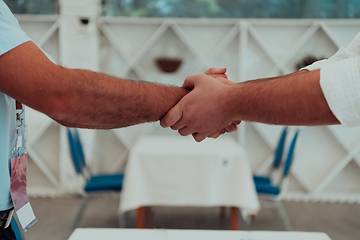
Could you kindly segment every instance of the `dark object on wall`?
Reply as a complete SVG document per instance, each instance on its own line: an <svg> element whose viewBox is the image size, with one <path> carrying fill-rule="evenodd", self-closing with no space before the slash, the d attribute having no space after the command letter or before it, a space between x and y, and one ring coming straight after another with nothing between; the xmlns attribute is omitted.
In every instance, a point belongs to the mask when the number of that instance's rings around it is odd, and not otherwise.
<svg viewBox="0 0 360 240"><path fill-rule="evenodd" d="M322 57L318 58L312 55L307 55L295 64L295 70L297 70L297 71L304 67L305 67L312 64L313 63L320 60L324 59L324 57Z"/></svg>
<svg viewBox="0 0 360 240"><path fill-rule="evenodd" d="M178 70L178 69L182 63L182 59L176 58L171 58L161 57L154 60L156 61L156 65L161 69L161 71L168 73L173 73Z"/></svg>
<svg viewBox="0 0 360 240"><path fill-rule="evenodd" d="M89 23L89 19L87 18L81 18L81 20L80 20L82 24L87 25Z"/></svg>

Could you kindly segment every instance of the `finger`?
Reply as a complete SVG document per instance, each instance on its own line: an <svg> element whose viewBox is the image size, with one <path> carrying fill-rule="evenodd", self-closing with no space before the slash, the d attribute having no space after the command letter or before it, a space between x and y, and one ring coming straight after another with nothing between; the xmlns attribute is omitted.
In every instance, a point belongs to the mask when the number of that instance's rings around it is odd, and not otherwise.
<svg viewBox="0 0 360 240"><path fill-rule="evenodd" d="M242 122L238 120L239 121L234 121L233 123L234 125L238 125Z"/></svg>
<svg viewBox="0 0 360 240"><path fill-rule="evenodd" d="M214 78L224 78L228 79L227 75L225 74L210 74L209 76L213 77Z"/></svg>
<svg viewBox="0 0 360 240"><path fill-rule="evenodd" d="M182 136L187 136L195 132L190 128L188 127L184 127L185 128L181 128L179 131L178 129L178 133Z"/></svg>
<svg viewBox="0 0 360 240"><path fill-rule="evenodd" d="M182 86L182 88L188 89L192 89L194 88L194 84L197 78L198 79L200 76L200 74L196 75L195 75L187 77L184 82Z"/></svg>
<svg viewBox="0 0 360 240"><path fill-rule="evenodd" d="M180 119L178 122L177 122L170 126L172 127L169 127L173 130L179 130L184 128L187 127L188 123L183 119L185 118ZM194 130L193 132L195 132Z"/></svg>
<svg viewBox="0 0 360 240"><path fill-rule="evenodd" d="M209 69L204 73L208 75L213 74L221 74L225 73L227 69L225 68L211 68Z"/></svg>
<svg viewBox="0 0 360 240"><path fill-rule="evenodd" d="M236 125L232 124L228 125L230 126L225 127L225 130L228 132L233 132L235 127L236 128L237 128Z"/></svg>
<svg viewBox="0 0 360 240"><path fill-rule="evenodd" d="M193 133L192 135L195 140L195 141L200 142L204 140L208 135L207 133Z"/></svg>
<svg viewBox="0 0 360 240"><path fill-rule="evenodd" d="M211 138L217 138L222 135L220 131L216 132L215 132L209 135L208 137Z"/></svg>
<svg viewBox="0 0 360 240"><path fill-rule="evenodd" d="M237 128L236 124L232 132L234 132L238 130L238 126Z"/></svg>
<svg viewBox="0 0 360 240"><path fill-rule="evenodd" d="M181 107L179 102L177 105L176 105L171 109L169 111L160 121L160 125L164 128L166 128L172 126L178 122L179 122L182 117L182 112Z"/></svg>
<svg viewBox="0 0 360 240"><path fill-rule="evenodd" d="M177 122L170 127L172 130L179 130L184 128L188 125L184 122L186 121L181 121L181 120Z"/></svg>
<svg viewBox="0 0 360 240"><path fill-rule="evenodd" d="M226 130L226 131L230 133L231 132L233 132L237 130L238 129L236 125L230 124L232 125L230 125L224 129Z"/></svg>

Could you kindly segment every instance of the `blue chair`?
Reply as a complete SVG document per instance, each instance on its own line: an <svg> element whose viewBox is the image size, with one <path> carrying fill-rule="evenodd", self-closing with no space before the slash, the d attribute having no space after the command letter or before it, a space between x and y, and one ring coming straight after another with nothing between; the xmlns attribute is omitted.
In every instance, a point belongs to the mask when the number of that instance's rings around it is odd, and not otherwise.
<svg viewBox="0 0 360 240"><path fill-rule="evenodd" d="M110 191L120 192L122 188L124 174L109 174L93 175L88 167L87 167L83 150L78 131L76 128L67 129L70 152L75 170L78 175L82 175L85 181L84 191L85 193L84 199L72 226L72 230L75 229L78 223L85 208L86 204L88 200L88 193L99 192L112 192Z"/></svg>
<svg viewBox="0 0 360 240"><path fill-rule="evenodd" d="M256 175L253 176L255 184L256 183L267 183L267 184L271 182L271 176L273 171L279 168L280 165L282 160L284 149L285 142L288 129L288 127L285 127L283 130L279 140L275 151L273 163L271 168L267 175L264 176Z"/></svg>
<svg viewBox="0 0 360 240"><path fill-rule="evenodd" d="M291 166L293 161L295 148L297 141L298 141L299 129L296 129L294 135L290 144L284 165L282 176L280 182L276 185L271 182L255 182L256 191L261 199L274 201L275 208L277 208L279 214L286 230L291 231L292 229L290 222L287 217L286 212L281 202L281 198L287 188L289 181L289 174Z"/></svg>

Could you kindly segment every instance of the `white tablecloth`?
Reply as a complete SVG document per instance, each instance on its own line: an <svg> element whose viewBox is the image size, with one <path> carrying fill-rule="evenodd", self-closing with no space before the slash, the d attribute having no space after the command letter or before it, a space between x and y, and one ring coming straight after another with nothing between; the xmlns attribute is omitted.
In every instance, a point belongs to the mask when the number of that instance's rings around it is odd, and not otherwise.
<svg viewBox="0 0 360 240"><path fill-rule="evenodd" d="M160 230L126 229L76 229L70 237L69 240L96 240L100 239L113 240L144 240L142 239L151 240L197 240L201 239L212 240L290 240L331 240L326 234L322 233L294 232L281 232L259 231L231 231L197 230Z"/></svg>
<svg viewBox="0 0 360 240"><path fill-rule="evenodd" d="M123 188L120 203L120 213L143 206L231 206L241 208L244 217L249 214L256 214L260 207L253 180L249 163L245 152L237 142L231 138L222 137L218 139L207 139L200 143L195 142L191 137L148 136L140 139L131 150L126 168Z"/></svg>

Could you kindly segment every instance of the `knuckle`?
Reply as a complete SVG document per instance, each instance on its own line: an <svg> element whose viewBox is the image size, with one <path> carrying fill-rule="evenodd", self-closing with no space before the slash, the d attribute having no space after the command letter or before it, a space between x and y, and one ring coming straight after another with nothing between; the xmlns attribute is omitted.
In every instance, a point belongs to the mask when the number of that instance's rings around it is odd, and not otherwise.
<svg viewBox="0 0 360 240"><path fill-rule="evenodd" d="M182 136L188 136L189 134L190 133L186 133L184 132L179 130L178 133Z"/></svg>
<svg viewBox="0 0 360 240"><path fill-rule="evenodd" d="M160 126L164 128L166 127L166 125L163 119L161 120L160 121Z"/></svg>
<svg viewBox="0 0 360 240"><path fill-rule="evenodd" d="M160 125L164 128L168 127L169 125L167 123L167 119L163 119L160 121Z"/></svg>
<svg viewBox="0 0 360 240"><path fill-rule="evenodd" d="M171 126L171 121L169 117L167 117L163 119L162 122L161 121L163 127L167 127Z"/></svg>

